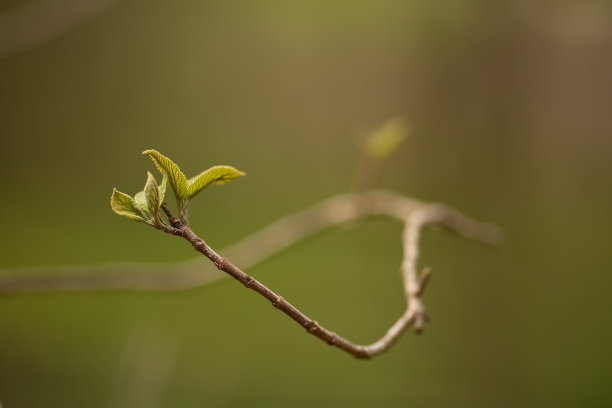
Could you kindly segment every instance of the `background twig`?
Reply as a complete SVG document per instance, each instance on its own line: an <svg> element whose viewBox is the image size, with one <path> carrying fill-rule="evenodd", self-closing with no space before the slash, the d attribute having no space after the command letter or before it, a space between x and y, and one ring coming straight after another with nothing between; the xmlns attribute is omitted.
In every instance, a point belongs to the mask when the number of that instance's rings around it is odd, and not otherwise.
<svg viewBox="0 0 612 408"><path fill-rule="evenodd" d="M150 290L155 291L186 290L208 284L226 276L201 258L187 261L166 264L123 262L94 265L60 265L56 266L9 268L0 270L0 293L119 290ZM386 216L403 222L414 209L425 206L422 202L388 191L374 190L367 192L341 195L330 198L295 214L284 217L250 235L236 243L220 251L244 269L249 269L275 254L330 227L371 216ZM470 220L454 210L439 206L433 206L447 216L446 223L450 228L469 238L491 244L497 243L501 237L499 231L493 226Z"/></svg>

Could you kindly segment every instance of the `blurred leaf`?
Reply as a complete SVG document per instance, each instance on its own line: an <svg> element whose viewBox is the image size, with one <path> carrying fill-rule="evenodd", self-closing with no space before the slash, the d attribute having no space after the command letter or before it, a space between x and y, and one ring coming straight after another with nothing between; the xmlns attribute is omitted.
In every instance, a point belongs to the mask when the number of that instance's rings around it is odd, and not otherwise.
<svg viewBox="0 0 612 408"><path fill-rule="evenodd" d="M383 160L387 158L396 151L403 142L407 139L409 131L408 124L402 118L394 118L383 124L366 142L364 149L367 155L378 160Z"/></svg>
<svg viewBox="0 0 612 408"><path fill-rule="evenodd" d="M161 172L166 175L171 186L176 196L179 201L187 198L188 183L185 176L177 165L171 160L157 151L155 150L147 150L142 153L148 155L149 155Z"/></svg>
<svg viewBox="0 0 612 408"><path fill-rule="evenodd" d="M118 214L129 218L136 221L143 222L147 222L146 216L136 203L132 197L117 190L113 188L113 191L110 204L112 209Z"/></svg>
<svg viewBox="0 0 612 408"><path fill-rule="evenodd" d="M209 185L213 183L218 184L223 184L245 175L245 173L240 171L233 167L223 165L219 165L210 168L198 175L188 180L187 198L191 198L193 197Z"/></svg>

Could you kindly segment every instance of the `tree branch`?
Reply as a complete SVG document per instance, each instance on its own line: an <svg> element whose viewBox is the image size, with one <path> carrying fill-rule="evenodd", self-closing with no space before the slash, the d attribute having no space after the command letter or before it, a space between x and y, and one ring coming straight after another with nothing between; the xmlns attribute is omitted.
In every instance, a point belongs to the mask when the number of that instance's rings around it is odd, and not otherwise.
<svg viewBox="0 0 612 408"><path fill-rule="evenodd" d="M303 313L281 296L241 270L228 259L219 255L185 223L174 223L172 227L162 226L165 232L185 238L194 248L212 261L217 268L225 272L248 288L258 293L270 301L274 307L283 312L313 335L331 345L339 348L358 358L369 359L385 351L392 346L405 331L412 326L420 333L428 318L422 299L423 291L430 275L425 271L420 280L417 274L420 234L425 225L439 223L467 236L484 240L493 239L492 230L485 228L462 216L457 212L438 205L417 205L412 201L400 201L393 203L393 199L379 202L377 194L368 196L352 196L359 199L350 201L352 208L346 207L343 212L328 212L328 221L349 220L363 213L376 214L380 212L395 216L406 215L403 237L404 254L401 269L407 306L405 311L391 328L377 341L369 345L356 344L327 329ZM395 206L381 206L382 202L395 204ZM283 236L277 232L273 236Z"/></svg>

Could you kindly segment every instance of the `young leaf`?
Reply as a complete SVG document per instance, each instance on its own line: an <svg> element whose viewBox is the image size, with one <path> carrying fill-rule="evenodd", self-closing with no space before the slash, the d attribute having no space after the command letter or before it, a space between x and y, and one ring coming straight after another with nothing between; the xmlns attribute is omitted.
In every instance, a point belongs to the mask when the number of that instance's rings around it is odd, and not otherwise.
<svg viewBox="0 0 612 408"><path fill-rule="evenodd" d="M365 152L371 157L375 159L381 160L385 159L395 152L408 136L409 130L408 126L405 121L400 118L394 118L383 124L367 141L365 147Z"/></svg>
<svg viewBox="0 0 612 408"><path fill-rule="evenodd" d="M158 187L159 200L160 206L162 205L165 197L167 181L167 177L164 173L161 184Z"/></svg>
<svg viewBox="0 0 612 408"><path fill-rule="evenodd" d="M187 192L188 186L186 178L177 165L171 160L157 151L155 150L146 150L142 154L149 155L160 171L167 176L169 182L178 200L182 200L187 198Z"/></svg>
<svg viewBox="0 0 612 408"><path fill-rule="evenodd" d="M148 207L146 198L145 191L140 191L134 195L134 201L136 205L140 210L144 211L148 211Z"/></svg>
<svg viewBox="0 0 612 408"><path fill-rule="evenodd" d="M146 217L142 210L138 206L135 201L132 197L117 190L113 189L110 203L112 208L116 213L120 215L125 216L133 220L141 222L147 222Z"/></svg>
<svg viewBox="0 0 612 408"><path fill-rule="evenodd" d="M146 197L146 201L148 210L153 216L156 219L158 219L158 212L161 205L159 194L158 186L156 181L153 175L149 172L147 172L147 180L144 191Z"/></svg>
<svg viewBox="0 0 612 408"><path fill-rule="evenodd" d="M188 187L187 194L187 198L191 198L193 197L205 188L212 183L221 184L228 182L245 175L245 173L240 171L235 168L230 166L219 165L210 168L198 175L192 178L187 181Z"/></svg>

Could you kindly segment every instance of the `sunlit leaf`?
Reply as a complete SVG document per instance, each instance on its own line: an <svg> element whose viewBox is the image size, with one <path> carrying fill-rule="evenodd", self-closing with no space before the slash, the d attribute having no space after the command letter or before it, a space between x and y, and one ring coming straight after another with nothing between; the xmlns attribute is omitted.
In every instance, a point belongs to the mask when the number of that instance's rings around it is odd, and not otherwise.
<svg viewBox="0 0 612 408"><path fill-rule="evenodd" d="M148 211L148 207L146 198L145 191L140 191L134 195L134 201L137 207L142 210L144 211Z"/></svg>
<svg viewBox="0 0 612 408"><path fill-rule="evenodd" d="M219 165L210 168L198 175L188 180L187 198L191 198L193 197L209 185L213 183L216 184L222 184L228 182L245 175L245 173L240 171L233 167L223 165Z"/></svg>
<svg viewBox="0 0 612 408"><path fill-rule="evenodd" d="M160 171L168 177L168 181L178 200L181 200L187 198L188 183L185 176L177 165L171 160L157 151L155 150L146 150L142 154L149 155Z"/></svg>
<svg viewBox="0 0 612 408"><path fill-rule="evenodd" d="M157 219L157 215L161 204L159 195L158 186L156 181L153 175L149 172L147 172L147 180L144 191L146 197L146 201L149 212Z"/></svg>
<svg viewBox="0 0 612 408"><path fill-rule="evenodd" d="M146 216L136 203L132 197L117 190L113 189L110 203L112 208L116 213L120 215L125 216L133 220L143 222L147 222Z"/></svg>
<svg viewBox="0 0 612 408"><path fill-rule="evenodd" d="M164 173L161 184L158 185L159 202L161 207L161 205L163 202L165 197L167 182L167 177Z"/></svg>

